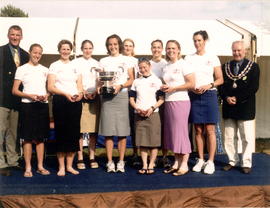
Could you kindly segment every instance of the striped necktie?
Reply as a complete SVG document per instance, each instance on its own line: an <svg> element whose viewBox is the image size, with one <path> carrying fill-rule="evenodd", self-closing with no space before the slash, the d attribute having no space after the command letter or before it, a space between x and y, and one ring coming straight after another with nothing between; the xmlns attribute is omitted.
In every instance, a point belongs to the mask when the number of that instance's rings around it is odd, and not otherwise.
<svg viewBox="0 0 270 208"><path fill-rule="evenodd" d="M14 57L13 57L16 67L19 67L20 65L20 60L19 56L18 49L14 48Z"/></svg>
<svg viewBox="0 0 270 208"><path fill-rule="evenodd" d="M234 68L234 75L238 75L239 69L240 68L239 63L236 63L236 64Z"/></svg>

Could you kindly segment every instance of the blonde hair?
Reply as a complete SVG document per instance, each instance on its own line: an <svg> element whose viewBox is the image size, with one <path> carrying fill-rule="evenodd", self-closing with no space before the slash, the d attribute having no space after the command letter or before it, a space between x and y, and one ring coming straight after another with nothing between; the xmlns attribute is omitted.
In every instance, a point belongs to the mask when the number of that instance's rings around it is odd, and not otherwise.
<svg viewBox="0 0 270 208"><path fill-rule="evenodd" d="M135 48L135 44L133 40L129 38L126 38L123 42L123 47L126 41L127 42L128 41L132 43L133 47L134 48ZM133 50L131 55L134 56L135 55L134 50Z"/></svg>
<svg viewBox="0 0 270 208"><path fill-rule="evenodd" d="M181 57L181 48L180 43L176 40L168 40L166 44L166 49L169 42L170 43L175 43L176 44L178 49L179 49L178 59L182 58ZM170 59L167 54L167 53L166 51L165 59L168 61L170 61Z"/></svg>

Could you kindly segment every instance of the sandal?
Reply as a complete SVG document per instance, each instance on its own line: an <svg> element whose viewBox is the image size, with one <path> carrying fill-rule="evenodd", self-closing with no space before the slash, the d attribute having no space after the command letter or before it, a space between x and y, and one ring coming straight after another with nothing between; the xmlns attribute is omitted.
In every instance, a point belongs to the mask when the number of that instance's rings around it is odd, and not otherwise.
<svg viewBox="0 0 270 208"><path fill-rule="evenodd" d="M143 169L138 170L138 174L141 174L142 175L147 173L147 169L141 168Z"/></svg>
<svg viewBox="0 0 270 208"><path fill-rule="evenodd" d="M147 174L150 175L155 173L155 172L154 168L150 168L148 169L147 170Z"/></svg>
<svg viewBox="0 0 270 208"><path fill-rule="evenodd" d="M172 167L170 168L169 168L163 171L165 174L173 173L179 170L177 169L176 169Z"/></svg>
<svg viewBox="0 0 270 208"><path fill-rule="evenodd" d="M31 171L25 171L24 173L24 177L32 177L33 175Z"/></svg>
<svg viewBox="0 0 270 208"><path fill-rule="evenodd" d="M80 169L86 169L85 165L83 160L78 160L77 163L77 168Z"/></svg>
<svg viewBox="0 0 270 208"><path fill-rule="evenodd" d="M48 170L44 169L39 169L41 170L37 170L36 172L42 175L49 175L50 173Z"/></svg>
<svg viewBox="0 0 270 208"><path fill-rule="evenodd" d="M90 168L98 168L99 167L98 163L94 160L96 159L90 159L89 164L90 164Z"/></svg>
<svg viewBox="0 0 270 208"><path fill-rule="evenodd" d="M189 172L188 168L187 170L179 169L178 171L173 173L173 176L179 176L187 174Z"/></svg>

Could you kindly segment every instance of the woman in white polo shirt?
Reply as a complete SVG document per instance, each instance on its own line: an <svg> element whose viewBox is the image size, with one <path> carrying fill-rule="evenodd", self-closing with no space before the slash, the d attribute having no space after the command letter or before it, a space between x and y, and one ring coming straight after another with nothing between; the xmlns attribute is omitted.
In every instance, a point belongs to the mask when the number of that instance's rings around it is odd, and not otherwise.
<svg viewBox="0 0 270 208"><path fill-rule="evenodd" d="M105 142L107 154L108 163L107 164L107 172L125 172L125 165L124 158L126 147L126 138L130 133L129 117L128 94L128 89L131 85L134 79L134 70L129 61L128 57L122 55L123 48L122 39L117 35L116 34L109 36L106 40L106 46L109 56L101 59L100 62L101 66L105 72L109 71L117 73L116 78L114 85L114 94L110 96L101 95L101 109L100 116L99 135L105 136ZM113 136L117 136L118 140L119 160L117 164L116 171L115 168L115 164L112 158L112 153L114 144L113 140Z"/></svg>
<svg viewBox="0 0 270 208"><path fill-rule="evenodd" d="M79 174L79 172L73 168L73 161L75 153L79 150L80 128L80 122L82 107L81 100L83 96L82 77L71 62L70 60L70 56L72 49L72 43L67 40L61 40L58 44L58 50L60 54L60 59L50 65L48 79L48 89L53 95L53 113L55 125L56 143L56 147L57 155L59 166L59 170L57 173L58 176L65 176L66 171L72 174ZM66 166L65 163L65 158L66 160Z"/></svg>
<svg viewBox="0 0 270 208"><path fill-rule="evenodd" d="M127 56L131 65L134 69L134 77L137 78L140 76L138 68L138 60L135 56L135 50L134 52L135 46L135 44L133 40L129 38L126 38L123 42L123 55ZM131 158L130 163L133 167L134 166L140 165L140 159L138 156L138 150L136 146L135 137L136 139L135 133L134 118L135 114L134 113L134 109L129 104L129 116L130 118L131 140L133 148L133 155Z"/></svg>
<svg viewBox="0 0 270 208"><path fill-rule="evenodd" d="M163 94L160 90L162 83L158 77L151 73L151 66L150 61L142 57L139 61L139 68L141 77L136 79L135 80L132 85L130 93L130 102L131 106L135 109L135 120L136 140L136 144L140 149L141 156L143 163L142 169L139 170L138 174L153 174L154 172L155 161L157 157L158 152L158 148L161 144L161 130L160 117L158 111L158 107L163 104L164 100ZM148 165L148 150L150 153L150 160Z"/></svg>
<svg viewBox="0 0 270 208"><path fill-rule="evenodd" d="M163 73L162 71L165 66L167 63L167 62L162 56L163 46L163 42L160 40L158 39L151 42L151 49L152 57L150 61L152 69L152 73L156 75L157 77L161 79L163 75Z"/></svg>
<svg viewBox="0 0 270 208"><path fill-rule="evenodd" d="M190 109L190 102L188 94L188 90L194 88L194 75L191 69L181 57L181 51L180 44L175 40L169 40L166 45L166 60L169 62L163 70L163 79L165 82L161 89L165 94L164 119L164 145L165 149L170 150L174 153L175 160L173 166L164 171L164 173L173 173L173 175L177 176L186 174L189 170L188 165L189 154L191 153L191 147L188 130L188 120Z"/></svg>
<svg viewBox="0 0 270 208"><path fill-rule="evenodd" d="M166 66L167 62L163 57L163 53L162 55L163 49L163 43L161 40L157 39L151 42L151 50L152 56L150 61L152 70L152 73L156 75L158 78L162 79L163 73L163 68ZM162 133L161 139L162 143L161 148L163 157L158 162L159 166L166 168L170 167L171 165L169 160L167 156L167 151L164 147L164 140L163 136L164 134ZM164 105L163 105L159 108L159 112L161 120L162 132L163 132L164 118Z"/></svg>
<svg viewBox="0 0 270 208"><path fill-rule="evenodd" d="M45 67L39 64L39 61L42 55L42 47L38 44L32 44L29 51L30 57L29 62L18 68L16 72L15 77L12 93L17 96L21 97L21 106L19 114L20 119L20 123L19 134L21 139L23 139L23 150L25 162L25 168L24 177L32 177L31 159L32 153L32 143L36 143L37 162L38 160L37 168L37 172L45 176L51 173L43 167L44 147L44 139L48 138L49 134L49 121L48 98L49 94L47 93L46 86L48 72L48 68ZM22 92L19 87L20 87L21 83L23 86Z"/></svg>
<svg viewBox="0 0 270 208"><path fill-rule="evenodd" d="M194 45L196 49L196 53L186 56L185 59L192 67L195 73L195 89L189 93L191 101L191 109L190 122L194 124L195 128L195 138L198 150L199 158L196 163L192 170L199 173L203 168L204 174L213 174L215 171L214 158L216 147L216 140L215 125L219 119L219 112L218 107L217 92L216 87L223 83L223 78L221 69L220 62L217 56L210 53L206 51L205 46L208 39L208 35L206 31L199 31L194 33L193 37ZM208 135L207 136L207 142L209 157L207 162L204 161L204 134Z"/></svg>
<svg viewBox="0 0 270 208"><path fill-rule="evenodd" d="M99 96L97 96L96 88L97 76L97 72L100 68L99 62L92 57L93 48L94 48L92 41L88 40L84 40L81 45L81 49L83 53L83 56L72 61L74 66L82 75L82 79L84 96L82 100L81 130L80 147L80 151L78 151L78 155L77 168L80 169L86 169L85 164L83 158L83 134L87 133L91 135L89 135L89 164L90 168L98 168L99 166L95 158L95 154L97 135L98 130L99 118L100 105Z"/></svg>

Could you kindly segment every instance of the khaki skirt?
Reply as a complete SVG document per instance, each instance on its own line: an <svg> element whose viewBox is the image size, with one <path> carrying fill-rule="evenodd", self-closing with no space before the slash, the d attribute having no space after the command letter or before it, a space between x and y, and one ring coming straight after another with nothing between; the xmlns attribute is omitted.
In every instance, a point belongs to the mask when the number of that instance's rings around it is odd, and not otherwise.
<svg viewBox="0 0 270 208"><path fill-rule="evenodd" d="M97 98L91 102L82 102L82 110L81 121L80 123L81 127L80 132L83 133L96 133L98 132L99 120L100 106L100 102L99 97L95 97Z"/></svg>
<svg viewBox="0 0 270 208"><path fill-rule="evenodd" d="M148 118L142 117L137 114L135 116L135 120L136 138L136 146L147 147L160 147L161 143L161 126L160 117L159 113L155 112L149 117Z"/></svg>

